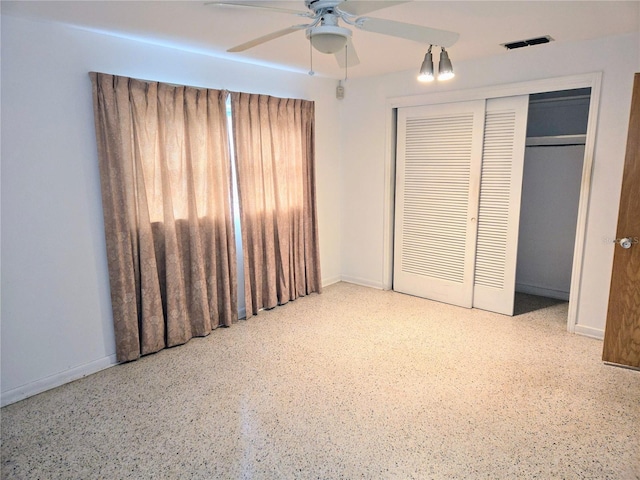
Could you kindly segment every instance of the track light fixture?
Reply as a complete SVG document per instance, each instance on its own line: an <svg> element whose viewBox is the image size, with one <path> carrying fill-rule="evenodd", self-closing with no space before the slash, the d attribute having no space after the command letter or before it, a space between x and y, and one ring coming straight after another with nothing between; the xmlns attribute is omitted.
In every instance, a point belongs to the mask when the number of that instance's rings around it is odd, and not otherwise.
<svg viewBox="0 0 640 480"><path fill-rule="evenodd" d="M441 51L438 72L438 80L447 80L452 78L455 76L454 74L452 65L447 52L444 47L441 47Z"/></svg>
<svg viewBox="0 0 640 480"><path fill-rule="evenodd" d="M425 56L418 75L418 80L422 82L430 82L434 80L434 68L432 50L433 45L430 45L428 50ZM438 71L438 80L442 80L442 81L450 79L454 77L453 67L448 55L444 47L441 48Z"/></svg>
<svg viewBox="0 0 640 480"><path fill-rule="evenodd" d="M426 53L422 64L419 73L418 80L422 82L430 82L434 80L434 66L432 56L432 46L429 46L428 52Z"/></svg>

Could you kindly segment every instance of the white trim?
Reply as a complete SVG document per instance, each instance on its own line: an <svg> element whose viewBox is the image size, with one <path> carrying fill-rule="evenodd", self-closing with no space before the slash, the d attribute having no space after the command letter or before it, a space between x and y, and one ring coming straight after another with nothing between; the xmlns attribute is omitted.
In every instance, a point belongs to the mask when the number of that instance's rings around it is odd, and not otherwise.
<svg viewBox="0 0 640 480"><path fill-rule="evenodd" d="M342 276L342 282L350 283L358 285L377 289L382 290L390 290L384 286L381 282L373 282L367 279L362 278L358 277L346 276Z"/></svg>
<svg viewBox="0 0 640 480"><path fill-rule="evenodd" d="M383 211L383 275L381 283L383 290L391 290L393 286L394 228L395 218L396 152L397 112L394 108L386 108L385 137L384 192L385 203Z"/></svg>
<svg viewBox="0 0 640 480"><path fill-rule="evenodd" d="M557 299L567 301L571 298L569 292L525 284L520 283L516 283L515 287L515 291L517 292L529 294L539 296Z"/></svg>
<svg viewBox="0 0 640 480"><path fill-rule="evenodd" d="M394 109L401 107L465 101L549 92L553 91L584 88L591 88L589 112L584 161L576 231L576 237L567 323L568 331L574 333L578 322L582 270L584 261L584 250L589 199L590 198L597 123L602 76L602 72L592 73L485 87L427 94L387 98L385 106L385 164L384 187L385 193L383 219L383 277L380 282L386 290L392 288L393 226L393 215L388 213L394 206L393 185L393 166L395 162L395 140Z"/></svg>
<svg viewBox="0 0 640 480"><path fill-rule="evenodd" d="M335 277L331 277L324 279L322 279L322 286L325 287L332 285L341 281L341 277L339 276L333 276Z"/></svg>
<svg viewBox="0 0 640 480"><path fill-rule="evenodd" d="M573 333L592 338L600 340L604 340L604 330L582 325L576 324L574 328L574 332Z"/></svg>
<svg viewBox="0 0 640 480"><path fill-rule="evenodd" d="M598 113L601 90L602 72L593 74L591 85L591 95L585 145L585 152L577 220L576 233L570 289L572 293L569 304L567 324L567 330L572 333L576 333L576 326L579 322L579 301L581 292L582 274L584 259L584 249L586 237L587 220L592 181L593 164Z"/></svg>
<svg viewBox="0 0 640 480"><path fill-rule="evenodd" d="M37 380L7 391L1 394L0 403L2 407L17 402L26 398L60 386L113 366L117 364L116 355L114 354L86 364L71 368L62 372Z"/></svg>

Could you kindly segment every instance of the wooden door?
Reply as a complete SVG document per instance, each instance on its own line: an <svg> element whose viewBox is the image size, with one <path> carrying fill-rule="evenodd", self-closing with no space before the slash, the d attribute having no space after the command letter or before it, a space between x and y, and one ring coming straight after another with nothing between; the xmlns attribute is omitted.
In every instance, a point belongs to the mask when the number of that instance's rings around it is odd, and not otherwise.
<svg viewBox="0 0 640 480"><path fill-rule="evenodd" d="M640 194L640 121L640 73L635 73L629 126L616 239L629 238L631 242L630 248L624 248L618 243L615 248L603 353L603 361L640 369L640 243Z"/></svg>
<svg viewBox="0 0 640 480"><path fill-rule="evenodd" d="M477 234L477 222L485 108L485 100L398 109L397 167L394 260L394 290L468 308L472 307L474 264Z"/></svg>

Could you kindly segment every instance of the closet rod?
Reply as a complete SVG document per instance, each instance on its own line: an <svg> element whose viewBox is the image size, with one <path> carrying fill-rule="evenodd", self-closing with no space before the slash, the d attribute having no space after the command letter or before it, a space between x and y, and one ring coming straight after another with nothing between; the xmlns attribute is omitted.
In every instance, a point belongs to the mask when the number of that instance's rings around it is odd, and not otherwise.
<svg viewBox="0 0 640 480"><path fill-rule="evenodd" d="M580 134L578 135L561 135L530 137L526 137L526 146L559 146L582 145L586 144L586 134Z"/></svg>
<svg viewBox="0 0 640 480"><path fill-rule="evenodd" d="M587 95L564 96L560 97L544 98L537 99L533 98L529 101L530 104L545 103L560 101L581 100L585 100L583 99L589 100L591 95L587 94Z"/></svg>

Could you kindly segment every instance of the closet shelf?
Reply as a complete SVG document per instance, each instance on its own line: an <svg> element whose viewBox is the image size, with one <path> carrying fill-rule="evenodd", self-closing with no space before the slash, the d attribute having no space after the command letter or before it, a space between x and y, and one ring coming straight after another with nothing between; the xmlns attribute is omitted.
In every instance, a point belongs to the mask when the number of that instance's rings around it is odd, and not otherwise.
<svg viewBox="0 0 640 480"><path fill-rule="evenodd" d="M526 146L557 146L580 145L585 145L586 141L586 134L580 134L578 135L560 135L550 136L528 137L526 139Z"/></svg>

